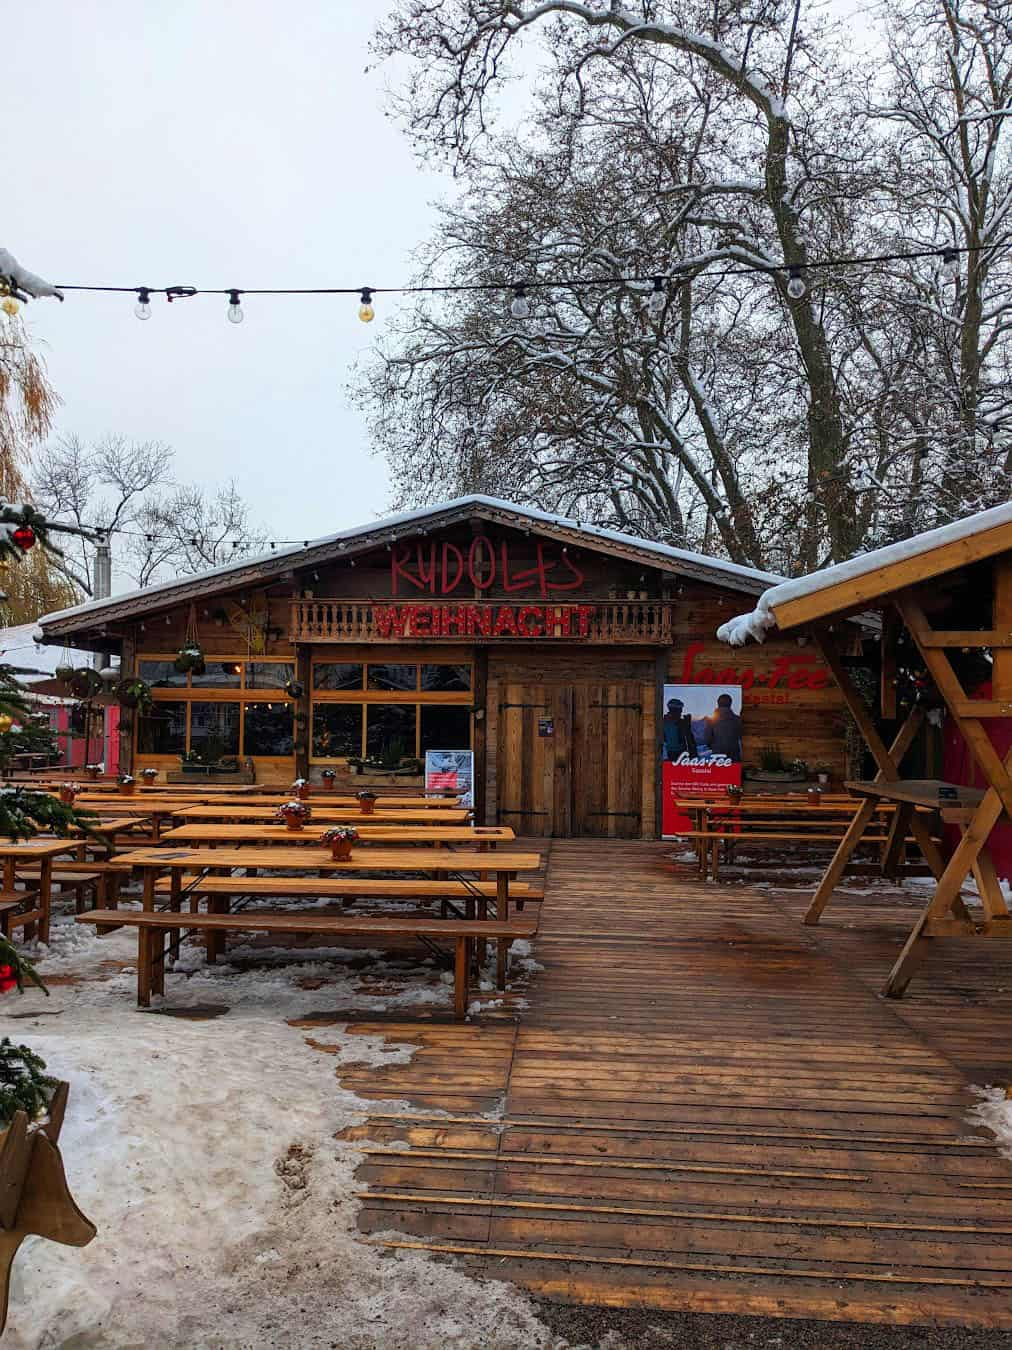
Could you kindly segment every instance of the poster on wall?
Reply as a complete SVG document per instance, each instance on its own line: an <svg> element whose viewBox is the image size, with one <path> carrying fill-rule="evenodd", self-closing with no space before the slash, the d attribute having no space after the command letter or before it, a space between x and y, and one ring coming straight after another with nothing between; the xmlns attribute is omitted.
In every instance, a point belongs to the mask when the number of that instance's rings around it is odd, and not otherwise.
<svg viewBox="0 0 1012 1350"><path fill-rule="evenodd" d="M740 786L742 779L742 685L664 684L660 747L662 775L662 836L671 837L693 828L690 818L675 807L676 800L699 795L721 794L729 786Z"/></svg>
<svg viewBox="0 0 1012 1350"><path fill-rule="evenodd" d="M473 750L427 750L425 756L425 792L454 792L460 795L462 806L473 808Z"/></svg>

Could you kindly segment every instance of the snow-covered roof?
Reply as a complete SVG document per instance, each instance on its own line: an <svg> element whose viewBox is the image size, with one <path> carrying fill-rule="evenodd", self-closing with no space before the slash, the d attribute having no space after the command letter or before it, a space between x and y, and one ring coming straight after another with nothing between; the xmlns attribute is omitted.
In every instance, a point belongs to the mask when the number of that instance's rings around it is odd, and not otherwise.
<svg viewBox="0 0 1012 1350"><path fill-rule="evenodd" d="M355 527L199 573L108 598L89 602L47 615L39 621L47 640L110 620L158 608L195 595L260 583L295 566L305 567L374 547L385 535L409 535L417 526L439 526L472 515L507 524L530 523L546 530L577 531L590 548L598 540L605 551L647 554L662 565L753 595L782 578L772 573L575 520L554 513L479 494L473 494L379 519L367 525Z"/></svg>
<svg viewBox="0 0 1012 1350"><path fill-rule="evenodd" d="M917 580L948 572L978 557L989 556L1012 547L1012 540L1003 527L1012 526L1012 501L847 560L823 570L780 583L764 591L753 610L730 619L716 630L719 639L732 645L743 645L750 637L762 642L766 632L784 620L783 608L805 598L825 593L824 613L831 613L835 600L827 593L846 585L846 597L841 599L841 608L854 609L911 582L898 576L898 566L919 558ZM977 549L956 552L946 547L970 539L981 541ZM933 566L926 555L938 554Z"/></svg>

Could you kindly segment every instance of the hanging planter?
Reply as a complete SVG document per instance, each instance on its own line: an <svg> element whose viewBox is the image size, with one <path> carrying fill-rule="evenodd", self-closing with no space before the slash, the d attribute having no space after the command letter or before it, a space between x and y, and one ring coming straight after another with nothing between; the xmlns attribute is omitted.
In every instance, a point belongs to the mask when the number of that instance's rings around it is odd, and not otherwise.
<svg viewBox="0 0 1012 1350"><path fill-rule="evenodd" d="M333 861L350 861L352 854L352 846L359 838L358 831L352 826L339 826L326 830L321 837L321 843L330 847Z"/></svg>
<svg viewBox="0 0 1012 1350"><path fill-rule="evenodd" d="M293 799L278 807L275 816L275 821L280 824L284 824L289 831L299 831L310 821L312 812L308 803L300 799Z"/></svg>
<svg viewBox="0 0 1012 1350"><path fill-rule="evenodd" d="M128 708L136 708L146 711L152 706L153 702L150 685L137 676L121 679L116 687L116 696L121 706Z"/></svg>
<svg viewBox="0 0 1012 1350"><path fill-rule="evenodd" d="M74 675L74 667L68 661L64 660L56 666L54 674L57 679L68 684Z"/></svg>
<svg viewBox="0 0 1012 1350"><path fill-rule="evenodd" d="M177 654L174 663L175 668L178 672L202 675L206 668L205 657L198 638L196 610L195 604L191 603L189 607L183 645Z"/></svg>
<svg viewBox="0 0 1012 1350"><path fill-rule="evenodd" d="M286 681L284 688L288 697L294 700L302 697L305 691L302 683L292 678Z"/></svg>
<svg viewBox="0 0 1012 1350"><path fill-rule="evenodd" d="M90 667L81 667L74 670L69 681L71 692L77 699L86 700L94 698L103 688L102 680L97 671Z"/></svg>

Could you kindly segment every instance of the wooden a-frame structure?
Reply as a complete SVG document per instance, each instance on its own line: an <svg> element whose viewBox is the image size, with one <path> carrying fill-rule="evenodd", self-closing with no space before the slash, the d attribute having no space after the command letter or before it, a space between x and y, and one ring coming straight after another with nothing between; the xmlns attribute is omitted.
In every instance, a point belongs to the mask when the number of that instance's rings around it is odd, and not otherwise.
<svg viewBox="0 0 1012 1350"><path fill-rule="evenodd" d="M987 719L1012 717L1012 507L1010 503L766 592L759 605L759 625L784 630L813 626L819 645L878 769L874 780L846 785L863 800L814 894L804 922L817 923L881 800L897 806L882 858L883 872L894 875L905 837L911 832L937 883L887 979L883 993L901 998L930 939L944 937L975 938L1012 937L1012 919L987 845L998 821L1012 819L1012 750L1002 759L987 732ZM846 668L835 632L840 620L871 610L881 611L881 709L884 718L896 718L897 645L906 629L946 709L988 784L983 790L902 777L901 764L925 718L924 708L916 702L888 746ZM992 661L992 698L984 700L968 697L949 657L957 653L989 653ZM960 827L961 839L947 862L932 837L928 812ZM969 875L974 878L983 911L971 916L959 892Z"/></svg>

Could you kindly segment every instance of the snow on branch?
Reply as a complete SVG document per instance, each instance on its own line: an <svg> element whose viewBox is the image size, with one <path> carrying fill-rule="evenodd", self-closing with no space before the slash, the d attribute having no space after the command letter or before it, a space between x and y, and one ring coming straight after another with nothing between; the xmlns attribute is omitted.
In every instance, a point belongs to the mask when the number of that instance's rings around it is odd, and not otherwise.
<svg viewBox="0 0 1012 1350"><path fill-rule="evenodd" d="M6 281L11 293L18 299L24 301L30 298L53 297L63 301L65 296L59 289L22 266L8 250L0 248L0 278Z"/></svg>

